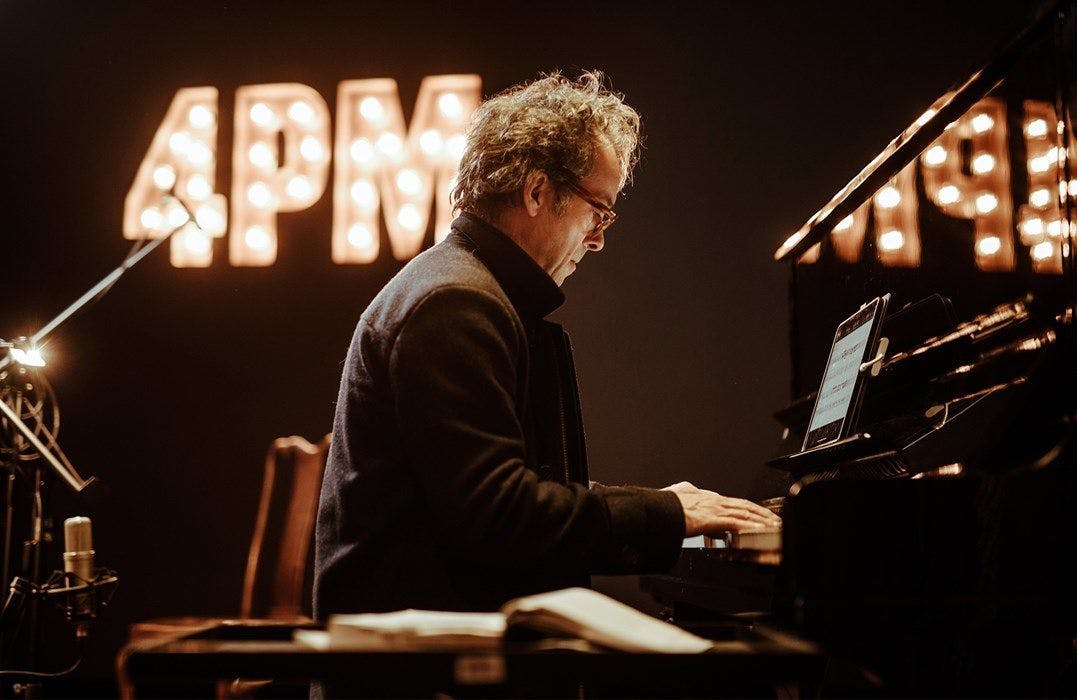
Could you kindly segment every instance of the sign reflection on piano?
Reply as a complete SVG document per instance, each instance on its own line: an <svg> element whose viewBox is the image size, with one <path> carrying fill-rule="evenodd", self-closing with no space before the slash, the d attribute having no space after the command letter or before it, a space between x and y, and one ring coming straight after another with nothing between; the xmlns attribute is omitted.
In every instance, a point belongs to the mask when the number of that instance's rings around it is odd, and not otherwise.
<svg viewBox="0 0 1077 700"><path fill-rule="evenodd" d="M948 217L972 221L975 230L972 244L977 268L987 271L1014 271L1017 248L1014 233L1036 273L1060 273L1064 221L1060 211L1060 199L1077 190L1077 178L1067 182L1059 176L1060 161L1064 157L1057 132L1058 119L1050 102L1024 100L1020 122L1023 138L1010 139L1006 101L988 96L948 127L944 134L873 196L833 228L831 241L836 259L850 263L859 262L869 221L872 217L875 248L879 261L885 266L914 267L921 265L921 200ZM800 263L814 263L819 259L820 247L817 243L802 256ZM1071 170L1075 155L1070 152Z"/></svg>

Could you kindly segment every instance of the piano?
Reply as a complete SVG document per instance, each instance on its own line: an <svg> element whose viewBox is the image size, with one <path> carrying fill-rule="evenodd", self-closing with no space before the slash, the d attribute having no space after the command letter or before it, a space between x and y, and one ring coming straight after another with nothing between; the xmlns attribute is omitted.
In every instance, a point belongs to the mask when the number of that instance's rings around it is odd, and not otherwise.
<svg viewBox="0 0 1077 700"><path fill-rule="evenodd" d="M917 695L1056 696L1077 694L1077 350L1075 342L1077 159L1072 120L1077 71L1073 0L1036 7L1027 26L979 70L941 96L779 248L774 258L790 266L791 401L775 413L781 436L770 465L781 490L769 504L784 517L779 547L728 538L727 546L686 548L673 571L640 582L676 623L691 625L724 618L788 629L819 643L830 657L820 695ZM880 334L890 341L879 372L867 382L857 428L865 436L810 455L799 454L834 328L863 302L887 292L893 296Z"/></svg>

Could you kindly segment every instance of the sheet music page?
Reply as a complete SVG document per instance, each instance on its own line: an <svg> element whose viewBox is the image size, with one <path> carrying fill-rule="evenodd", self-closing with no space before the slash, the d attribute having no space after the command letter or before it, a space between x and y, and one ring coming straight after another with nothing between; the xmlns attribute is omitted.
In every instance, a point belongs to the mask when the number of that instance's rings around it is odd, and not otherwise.
<svg viewBox="0 0 1077 700"><path fill-rule="evenodd" d="M502 609L506 614L509 626L520 625L539 630L572 635L609 648L638 653L700 653L713 649L713 642L645 614L595 591L582 588L570 588L562 590L520 598L505 605Z"/></svg>
<svg viewBox="0 0 1077 700"><path fill-rule="evenodd" d="M860 363L869 340L872 326L869 318L865 323L835 343L830 362L825 373L814 415L809 427L809 431L830 423L844 419L852 398L859 370Z"/></svg>

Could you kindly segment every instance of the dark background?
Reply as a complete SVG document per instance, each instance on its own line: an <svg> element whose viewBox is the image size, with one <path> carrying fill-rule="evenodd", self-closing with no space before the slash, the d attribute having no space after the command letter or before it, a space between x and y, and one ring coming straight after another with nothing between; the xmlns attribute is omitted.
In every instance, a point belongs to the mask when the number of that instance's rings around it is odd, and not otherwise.
<svg viewBox="0 0 1077 700"><path fill-rule="evenodd" d="M0 338L32 333L118 263L130 245L121 236L123 198L177 88L208 85L221 91L217 191L229 193L232 104L237 86L294 80L319 90L333 112L337 82L354 78L395 77L408 116L423 75L478 72L486 95L550 69L602 68L645 118L646 148L634 184L618 202L619 218L602 255L591 256L565 286L569 302L556 314L573 336L587 425L592 479L659 486L683 479L723 492L768 496L763 461L776 451L778 428L769 415L789 399L788 269L770 259L775 248L941 93L989 57L1029 14L1024 3L945 2L491 4L487 3L0 3L0 241ZM60 443L84 476L97 475L112 487L108 508L94 512L97 560L119 570L123 583L101 624L82 677L105 678L130 622L164 614L235 614L261 480L263 452L274 437L295 433L313 440L329 430L341 365L353 326L367 302L400 266L386 252L372 265L339 266L329 260L332 183L310 210L280 216L278 263L268 268L230 267L224 238L216 240L214 265L207 269L173 269L164 250L150 256L101 301L50 337L48 372L64 412ZM58 485L50 509L56 520L85 510ZM65 663L58 640L46 661ZM57 547L44 566L61 566Z"/></svg>

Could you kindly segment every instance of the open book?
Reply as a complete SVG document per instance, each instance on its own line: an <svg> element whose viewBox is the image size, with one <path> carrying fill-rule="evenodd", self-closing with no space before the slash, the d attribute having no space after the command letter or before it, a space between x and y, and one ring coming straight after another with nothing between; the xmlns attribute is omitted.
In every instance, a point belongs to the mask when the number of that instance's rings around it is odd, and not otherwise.
<svg viewBox="0 0 1077 700"><path fill-rule="evenodd" d="M335 615L330 617L325 633L297 632L297 640L320 648L397 651L418 650L490 649L500 646L507 630L521 628L534 635L580 639L600 647L638 653L701 653L712 649L712 642L645 614L595 591L582 588L571 588L514 599L496 613L463 613L411 610L380 614Z"/></svg>

